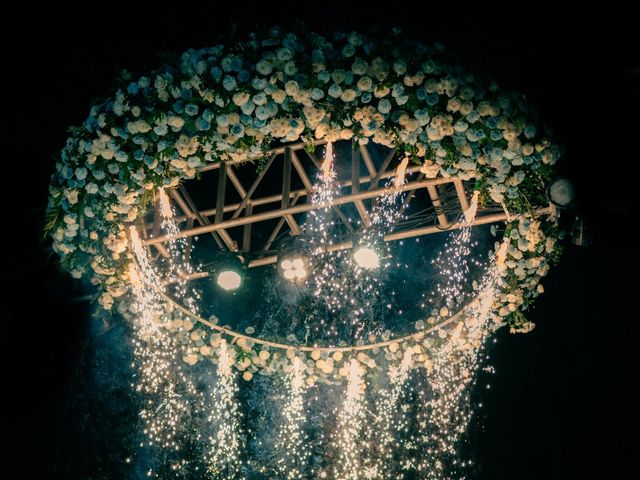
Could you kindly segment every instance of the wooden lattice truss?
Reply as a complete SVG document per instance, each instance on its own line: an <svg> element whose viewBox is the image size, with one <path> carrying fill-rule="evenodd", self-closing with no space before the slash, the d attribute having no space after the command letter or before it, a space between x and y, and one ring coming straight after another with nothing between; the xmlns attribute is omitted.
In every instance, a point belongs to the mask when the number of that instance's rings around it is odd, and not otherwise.
<svg viewBox="0 0 640 480"><path fill-rule="evenodd" d="M212 178L211 203L215 200L214 208L198 208L189 192L190 182L168 191L177 209L177 219L181 230L180 237L186 238L189 252L193 237L210 233L220 249L238 252L251 252L249 268L276 263L274 244L282 234L298 235L302 234L303 215L318 207L311 202L313 184L321 165L319 160L322 142L317 142L315 153L308 151L303 143L293 143L270 150L258 174L254 163L231 161L207 165L199 169L202 183L207 172L218 171ZM427 179L420 171L420 166L409 166L406 171L407 181L401 189L407 193L401 207L404 212L419 194L431 204L427 212L424 208L417 220L400 223L385 235L385 241L394 241L446 231L461 227L460 214L468 209L474 181L465 182L457 178L443 178ZM352 144L350 176L346 171L338 172L340 194L331 202L331 207L348 232L355 232L361 225L370 226L370 204L385 192L386 179L394 176L399 157L396 151L387 149L382 157L373 159L381 148ZM156 206L153 216L142 227L143 243L154 250L156 255L168 256L165 244L171 238L161 233L159 210ZM473 225L498 223L509 219L510 215L504 206L489 205L478 209ZM281 179L280 192L260 196L256 194L264 183L274 184L274 175ZM256 235L253 224L270 222L271 233L266 239L264 234ZM332 246L334 250L351 248L352 242L348 240ZM241 180L241 173L250 178L250 183ZM539 213L550 213L552 209L546 208ZM344 157L336 162L344 164Z"/></svg>

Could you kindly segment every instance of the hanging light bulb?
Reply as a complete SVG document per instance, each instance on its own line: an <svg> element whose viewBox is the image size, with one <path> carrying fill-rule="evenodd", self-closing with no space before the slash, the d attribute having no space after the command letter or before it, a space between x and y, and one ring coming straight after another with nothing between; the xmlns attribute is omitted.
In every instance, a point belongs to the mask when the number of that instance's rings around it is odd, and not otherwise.
<svg viewBox="0 0 640 480"><path fill-rule="evenodd" d="M242 278L238 272L231 270L224 270L218 274L216 278L216 282L218 286L227 291L232 291L237 290L241 286L242 282Z"/></svg>
<svg viewBox="0 0 640 480"><path fill-rule="evenodd" d="M303 239L299 238L294 238L284 242L279 249L278 256L277 269L280 276L286 280L293 283L301 283L307 279L311 270L308 253L308 247Z"/></svg>
<svg viewBox="0 0 640 480"><path fill-rule="evenodd" d="M380 264L380 259L378 254L373 248L366 246L361 246L356 249L354 253L354 259L356 263L360 268L372 270L378 268Z"/></svg>
<svg viewBox="0 0 640 480"><path fill-rule="evenodd" d="M244 281L245 273L246 268L244 264L244 260L241 256L227 252L219 255L215 262L214 276L216 285L221 289L228 292L237 291L242 285Z"/></svg>

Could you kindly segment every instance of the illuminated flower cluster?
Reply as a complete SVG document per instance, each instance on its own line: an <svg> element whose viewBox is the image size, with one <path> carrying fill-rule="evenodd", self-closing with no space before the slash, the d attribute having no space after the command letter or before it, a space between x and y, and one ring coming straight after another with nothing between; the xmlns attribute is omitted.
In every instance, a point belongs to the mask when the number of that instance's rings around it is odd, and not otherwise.
<svg viewBox="0 0 640 480"><path fill-rule="evenodd" d="M441 46L425 47L395 31L381 40L355 33L324 36L313 33L300 35L273 28L265 35L254 34L244 43L185 51L177 65L170 65L136 78L126 73L125 84L109 100L93 106L87 119L73 131L60 155L51 184L47 228L53 240L53 247L74 277L85 277L100 288L99 303L108 310L127 291L125 273L127 263L125 225L142 215L155 188L177 185L181 180L195 177L198 168L209 163L260 158L274 141L354 139L361 143L373 142L399 149L423 165L423 172L429 179L439 176L478 179L482 199L503 203L515 214L524 214L544 197L544 189L560 152L541 132L522 97L499 90L494 83L484 83L445 62ZM524 253L522 260L510 254L503 292L517 296L516 301L502 301L499 311L515 329L524 326L520 311L528 306L549 261L557 255L554 229L542 226L533 252L513 238L514 246ZM520 230L520 225L509 224L508 231Z"/></svg>

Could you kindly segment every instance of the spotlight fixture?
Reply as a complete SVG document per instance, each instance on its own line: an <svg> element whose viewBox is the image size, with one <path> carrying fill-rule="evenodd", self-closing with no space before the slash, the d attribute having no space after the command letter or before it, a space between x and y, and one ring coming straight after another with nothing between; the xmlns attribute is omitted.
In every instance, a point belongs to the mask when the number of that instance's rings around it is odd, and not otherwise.
<svg viewBox="0 0 640 480"><path fill-rule="evenodd" d="M563 178L557 178L548 185L547 195L550 201L558 208L565 209L572 207L574 203L574 187L570 180Z"/></svg>
<svg viewBox="0 0 640 480"><path fill-rule="evenodd" d="M286 280L293 283L299 283L303 282L308 278L311 269L309 261L308 250L306 243L302 238L295 238L284 242L279 249L277 257L277 269L280 276Z"/></svg>
<svg viewBox="0 0 640 480"><path fill-rule="evenodd" d="M355 251L353 256L356 263L360 268L370 270L377 269L380 264L380 259L378 254L373 248L366 246L359 246Z"/></svg>
<svg viewBox="0 0 640 480"><path fill-rule="evenodd" d="M216 260L215 267L213 274L217 286L224 291L231 292L237 291L242 285L244 281L245 272L246 268L244 263L244 258L236 254L230 252L226 252L219 255Z"/></svg>

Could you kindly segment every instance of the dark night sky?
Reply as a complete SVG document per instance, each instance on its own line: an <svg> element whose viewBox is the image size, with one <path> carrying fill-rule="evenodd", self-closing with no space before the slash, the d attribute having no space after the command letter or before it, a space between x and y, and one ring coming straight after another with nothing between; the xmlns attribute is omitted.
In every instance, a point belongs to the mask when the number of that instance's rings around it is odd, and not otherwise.
<svg viewBox="0 0 640 480"><path fill-rule="evenodd" d="M485 405L468 435L477 464L475 476L480 479L557 479L594 478L596 471L614 479L634 458L623 437L631 427L634 410L632 359L636 346L632 334L638 315L634 309L639 248L630 226L639 227L635 210L639 156L640 100L640 60L633 14L609 6L609 12L585 11L562 17L552 10L538 11L534 1L525 14L486 4L481 11L465 12L463 6L418 13L393 1L390 12L381 7L332 7L318 3L313 10L276 1L272 11L244 4L222 11L179 4L156 19L121 9L106 1L95 13L75 15L39 10L37 20L28 11L5 18L19 32L3 40L3 98L2 131L4 195L0 301L1 339L2 422L4 466L14 464L28 477L69 480L120 478L121 461L127 454L119 439L135 419L125 395L114 396L109 385L127 379L113 366L118 357L89 321L90 305L72 300L86 293L82 286L58 270L46 244L39 237L54 158L65 142L66 127L83 121L92 99L107 94L119 69L143 70L160 63L156 54L212 44L220 34L227 36L234 21L240 33L250 31L255 24L290 24L300 17L313 29L363 29L372 24L399 25L412 37L445 43L471 68L492 74L502 85L525 92L567 150L561 169L576 182L581 209L598 243L588 249L569 246L560 265L544 280L546 291L529 316L539 327L527 336L512 336L502 330L490 354L498 372L490 379L491 390L485 390L486 376L481 379L475 393Z"/></svg>

